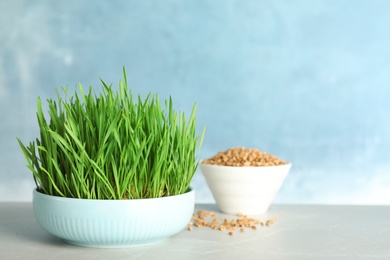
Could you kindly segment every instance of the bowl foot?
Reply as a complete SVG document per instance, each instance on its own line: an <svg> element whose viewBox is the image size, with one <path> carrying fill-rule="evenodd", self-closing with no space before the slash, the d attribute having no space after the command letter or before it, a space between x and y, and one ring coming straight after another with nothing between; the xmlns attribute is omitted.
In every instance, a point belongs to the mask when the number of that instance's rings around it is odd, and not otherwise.
<svg viewBox="0 0 390 260"><path fill-rule="evenodd" d="M76 241L67 240L63 239L62 241L66 243L71 245L83 247L102 248L123 248L134 247L147 246L152 245L158 243L164 239L152 240L142 241L131 243L122 244L114 243L92 243Z"/></svg>

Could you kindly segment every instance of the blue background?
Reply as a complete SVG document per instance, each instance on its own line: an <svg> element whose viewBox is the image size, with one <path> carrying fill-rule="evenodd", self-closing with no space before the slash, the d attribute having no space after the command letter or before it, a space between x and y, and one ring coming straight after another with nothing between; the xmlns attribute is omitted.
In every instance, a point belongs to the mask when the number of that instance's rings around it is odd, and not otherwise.
<svg viewBox="0 0 390 260"><path fill-rule="evenodd" d="M17 136L26 143L39 136L35 115L37 98L55 98L55 88L67 85L72 89L79 82L85 86L100 88L99 78L116 86L121 78L123 65L127 68L128 81L134 92L145 96L150 91L164 98L172 96L176 109L188 112L196 102L199 132L206 125L206 135L199 157L204 158L234 146L245 146L272 153L294 164L276 200L282 203L390 204L390 123L388 114L390 93L390 30L390 1L332 1L286 0L264 1L253 0L123 1L57 1L0 1L0 200L30 200L34 182L16 140ZM197 193L197 202L213 202L212 198L199 171L192 181Z"/></svg>

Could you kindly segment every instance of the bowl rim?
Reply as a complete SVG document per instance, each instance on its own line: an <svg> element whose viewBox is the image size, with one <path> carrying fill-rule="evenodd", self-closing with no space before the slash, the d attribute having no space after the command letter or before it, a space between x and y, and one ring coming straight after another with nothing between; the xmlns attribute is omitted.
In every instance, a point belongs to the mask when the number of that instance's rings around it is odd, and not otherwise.
<svg viewBox="0 0 390 260"><path fill-rule="evenodd" d="M292 163L288 162L285 164L270 166L227 166L223 165L209 164L203 163L204 160L201 160L200 164L198 165L208 167L223 168L227 168L231 169L235 168L239 169L240 168L247 169L251 169L268 168L276 168L291 167L292 165Z"/></svg>
<svg viewBox="0 0 390 260"><path fill-rule="evenodd" d="M194 188L190 187L188 189L185 193L174 195L167 196L156 198L133 199L121 199L123 200L115 199L90 199L78 198L64 197L46 194L40 191L39 191L37 187L36 186L33 190L33 201L36 197L36 199L63 201L71 201L98 203L134 203L142 201L147 201L151 202L160 200L165 199L175 198L188 195L189 196L195 192Z"/></svg>

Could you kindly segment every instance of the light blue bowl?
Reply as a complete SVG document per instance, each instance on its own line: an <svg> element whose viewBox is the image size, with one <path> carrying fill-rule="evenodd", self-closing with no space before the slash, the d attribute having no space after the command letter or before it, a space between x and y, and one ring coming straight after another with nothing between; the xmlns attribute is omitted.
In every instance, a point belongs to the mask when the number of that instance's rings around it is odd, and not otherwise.
<svg viewBox="0 0 390 260"><path fill-rule="evenodd" d="M158 242L179 232L185 228L191 219L195 206L194 190L191 189L186 193L179 195L160 198L132 200L93 200L66 198L46 195L35 190L33 192L33 208L35 216L39 224L48 232L60 238L67 243L82 246L93 247L124 247L148 245Z"/></svg>

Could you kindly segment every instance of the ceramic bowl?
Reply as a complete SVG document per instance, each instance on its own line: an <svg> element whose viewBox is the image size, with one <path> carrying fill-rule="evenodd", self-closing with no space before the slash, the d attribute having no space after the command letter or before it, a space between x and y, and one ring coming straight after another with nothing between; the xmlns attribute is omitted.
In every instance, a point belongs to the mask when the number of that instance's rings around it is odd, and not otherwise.
<svg viewBox="0 0 390 260"><path fill-rule="evenodd" d="M33 192L33 208L35 216L39 224L48 232L60 238L67 243L81 246L94 247L124 247L146 245L156 243L177 233L184 229L191 219L194 209L194 191L191 190L186 193L179 195L160 198L129 200L94 200L67 198L46 195L35 190Z"/></svg>
<svg viewBox="0 0 390 260"><path fill-rule="evenodd" d="M291 167L291 163L277 166L258 166L254 167L248 166L237 167L231 166L224 166L212 165L201 163L200 169L215 200L221 212L229 214L236 214L240 213L248 215L257 215L265 213L268 209L283 183Z"/></svg>

